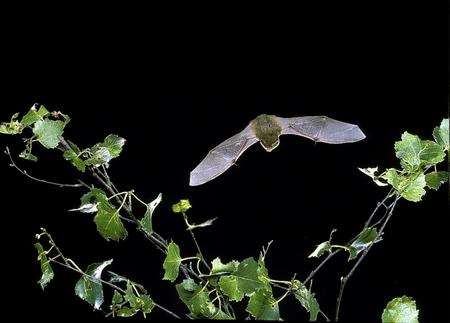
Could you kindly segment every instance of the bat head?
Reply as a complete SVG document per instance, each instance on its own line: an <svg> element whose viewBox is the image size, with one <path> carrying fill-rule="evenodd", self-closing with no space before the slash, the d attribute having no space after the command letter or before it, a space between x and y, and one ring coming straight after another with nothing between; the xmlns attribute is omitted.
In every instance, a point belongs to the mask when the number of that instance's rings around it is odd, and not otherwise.
<svg viewBox="0 0 450 323"><path fill-rule="evenodd" d="M276 148L279 144L279 136L281 135L282 129L277 117L273 115L262 114L253 120L251 124L255 133L261 144L266 151L270 152Z"/></svg>

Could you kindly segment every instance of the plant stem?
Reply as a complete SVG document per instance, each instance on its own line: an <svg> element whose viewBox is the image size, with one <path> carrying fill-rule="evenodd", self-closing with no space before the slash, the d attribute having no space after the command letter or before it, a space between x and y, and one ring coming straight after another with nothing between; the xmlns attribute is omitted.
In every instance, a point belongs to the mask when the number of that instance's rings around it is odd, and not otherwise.
<svg viewBox="0 0 450 323"><path fill-rule="evenodd" d="M6 147L5 152L5 153L9 158L10 162L10 166L14 168L23 175L30 179L34 180L34 181L51 185L56 186L63 188L63 187L72 188L78 188L87 185L80 181L79 183L75 184L66 184L40 179L30 175L26 171L19 168L12 157L11 153L10 152L9 147Z"/></svg>
<svg viewBox="0 0 450 323"><path fill-rule="evenodd" d="M208 270L211 270L211 268L205 259L200 247L193 231L194 230L189 230L190 234L199 254L202 261ZM189 226L188 219L186 214L183 211L183 218L188 228Z"/></svg>
<svg viewBox="0 0 450 323"><path fill-rule="evenodd" d="M346 276L341 278L341 283L339 293L337 300L336 308L335 321L337 322L339 318L339 313L343 297L344 290L347 283L357 268L365 258L370 250L374 244L379 238L382 235L387 224L390 220L393 214L396 205L401 196L397 195L394 202L389 206L389 212L380 229L377 234L376 238L369 244L360 257L351 269Z"/></svg>

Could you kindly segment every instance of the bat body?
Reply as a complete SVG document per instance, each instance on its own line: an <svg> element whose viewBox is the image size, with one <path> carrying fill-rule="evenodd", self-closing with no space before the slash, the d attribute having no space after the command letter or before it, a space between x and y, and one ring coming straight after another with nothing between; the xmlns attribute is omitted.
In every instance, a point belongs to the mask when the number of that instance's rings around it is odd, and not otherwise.
<svg viewBox="0 0 450 323"><path fill-rule="evenodd" d="M203 184L219 176L234 164L244 151L254 144L260 142L264 149L269 152L275 149L279 144L279 137L286 134L302 136L317 142L322 142L332 144L350 143L362 140L365 136L358 126L329 118L325 116L311 116L287 118L278 117L274 115L270 115L262 114L250 122L248 126L239 133L228 139L211 150L199 165L190 173L190 185L195 186Z"/></svg>

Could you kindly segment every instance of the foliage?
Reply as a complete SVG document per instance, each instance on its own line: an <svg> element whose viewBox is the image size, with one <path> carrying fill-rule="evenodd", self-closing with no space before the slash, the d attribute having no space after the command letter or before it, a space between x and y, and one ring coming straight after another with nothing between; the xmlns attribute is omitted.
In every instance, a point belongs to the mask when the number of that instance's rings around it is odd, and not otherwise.
<svg viewBox="0 0 450 323"><path fill-rule="evenodd" d="M405 296L401 297L395 298L388 303L385 308L382 314L382 323L419 323L418 318L419 312L416 308L416 303L412 298Z"/></svg>
<svg viewBox="0 0 450 323"><path fill-rule="evenodd" d="M339 310L345 286L352 274L374 244L380 242L385 228L392 215L398 201L402 199L413 202L420 202L429 190L437 190L448 180L449 172L437 169L437 165L443 162L449 150L448 119L444 119L432 132L433 140L423 140L416 135L405 132L393 147L400 166L379 171L379 167L359 168L362 172L370 177L379 187L387 186L389 191L384 199L379 202L362 229L351 239L344 243L336 243L333 238L334 229L326 241L319 243L307 258L322 260L304 280L295 279L296 273L291 280L273 279L269 274L265 261L270 244L261 251L258 257L248 257L242 260L223 261L217 256L210 263L204 257L194 233L197 229L211 226L216 219L211 219L199 224L190 224L187 213L193 207L188 199L183 199L172 205L172 212L181 215L197 249L197 254L184 257L184 245L165 239L153 225L153 216L162 199L161 193L152 202L144 202L133 190L119 191L109 177L107 170L112 160L121 156L126 140L112 133L102 141L87 148L79 148L75 143L63 137L65 128L70 121L68 116L59 112L49 112L43 105L35 105L21 118L16 113L6 122L0 124L0 134L24 136L25 148L18 157L35 162L39 160L33 153L33 144L37 142L44 148L61 151L63 157L81 173L88 173L97 184L63 184L37 179L18 167L7 149L12 165L24 175L37 181L61 187L82 187L87 190L81 197L80 206L69 211L90 215L103 239L116 242L127 239L129 227L133 226L142 233L144 238L164 254L164 260L162 264L163 279L173 283L180 302L185 304L189 318L224 319L236 319L248 317L263 320L282 320L282 302L290 296L309 316L310 321L316 321L321 315L328 320L311 288L312 279L328 260L343 251L348 253L348 259L354 266L341 280L341 286L337 300L335 320L339 319ZM129 317L140 313L145 317L156 308L175 318L182 317L155 301L142 285L106 269L112 266L112 260L92 263L84 271L72 260L64 255L46 229L36 235L36 246L42 276L38 282L43 290L54 278L53 266L61 266L76 273L79 278L74 288L75 294L95 309L105 311L104 303L109 302L107 316ZM418 313L413 300L403 296L389 302L382 316L382 322L417 322ZM112 300L105 302L104 291L106 287L113 289ZM238 308L245 309L245 313L235 312L234 305L239 304Z"/></svg>

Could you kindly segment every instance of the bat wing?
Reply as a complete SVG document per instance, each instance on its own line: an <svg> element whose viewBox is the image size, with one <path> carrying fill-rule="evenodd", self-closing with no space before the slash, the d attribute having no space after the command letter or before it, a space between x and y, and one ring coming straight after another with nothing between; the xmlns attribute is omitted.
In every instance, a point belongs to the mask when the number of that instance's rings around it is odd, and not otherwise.
<svg viewBox="0 0 450 323"><path fill-rule="evenodd" d="M357 125L343 122L324 116L305 116L307 117L284 118L279 118L283 126L282 134L289 134L302 136L318 142L322 142L332 144L350 143L362 140L366 137Z"/></svg>
<svg viewBox="0 0 450 323"><path fill-rule="evenodd" d="M203 184L215 178L223 173L235 163L242 153L252 145L259 141L252 129L250 124L244 130L223 142L211 150L198 166L190 173L190 186L195 186Z"/></svg>

